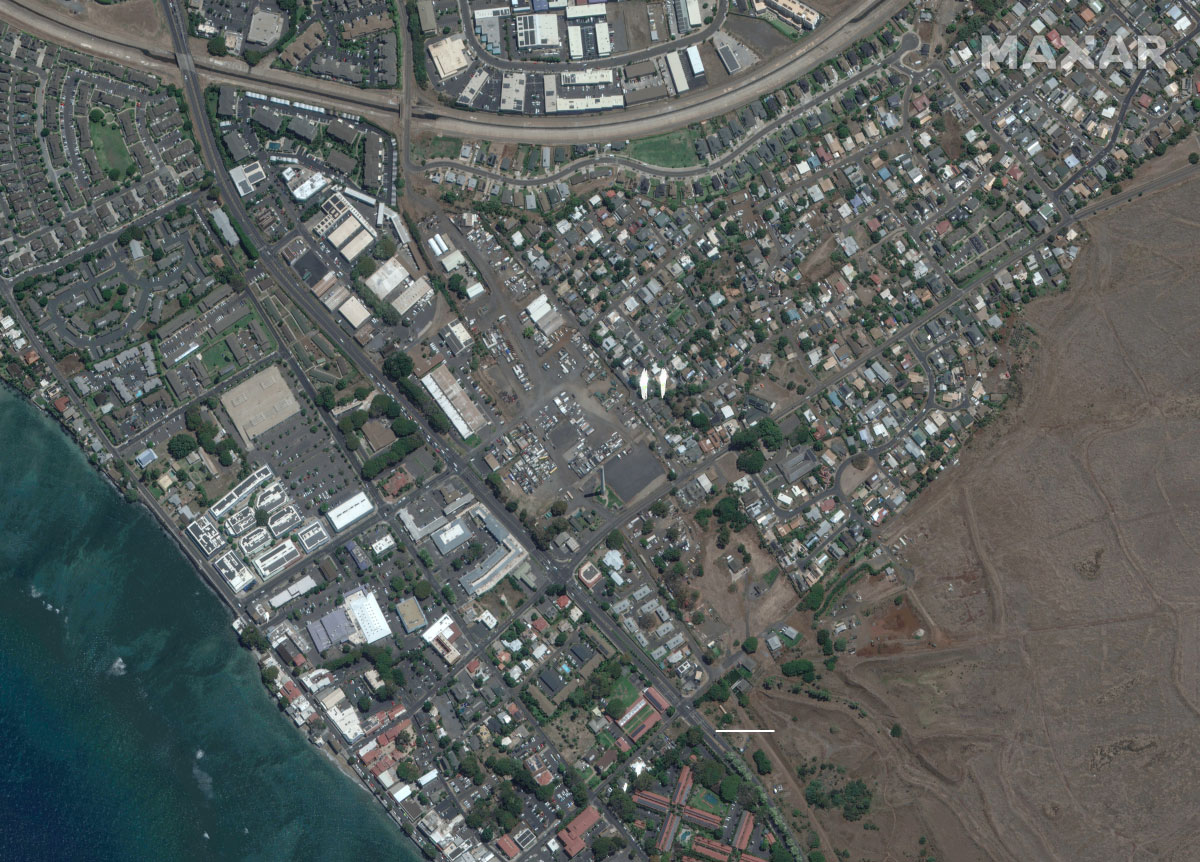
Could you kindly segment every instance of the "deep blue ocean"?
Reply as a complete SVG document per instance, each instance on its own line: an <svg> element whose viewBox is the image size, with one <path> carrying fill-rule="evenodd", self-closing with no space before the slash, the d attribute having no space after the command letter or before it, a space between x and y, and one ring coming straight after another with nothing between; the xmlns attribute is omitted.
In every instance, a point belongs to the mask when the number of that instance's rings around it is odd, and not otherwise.
<svg viewBox="0 0 1200 862"><path fill-rule="evenodd" d="M263 691L252 656L237 646L228 613L146 512L125 502L95 474L75 445L49 420L11 393L0 389L0 860L372 860L415 860L415 849L369 796L303 739Z"/></svg>

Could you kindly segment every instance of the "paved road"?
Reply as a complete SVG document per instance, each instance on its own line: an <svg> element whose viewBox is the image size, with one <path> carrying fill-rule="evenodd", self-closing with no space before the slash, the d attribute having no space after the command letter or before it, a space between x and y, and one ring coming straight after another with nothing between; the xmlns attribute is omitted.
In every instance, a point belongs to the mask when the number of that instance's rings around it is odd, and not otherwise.
<svg viewBox="0 0 1200 862"><path fill-rule="evenodd" d="M621 53L613 56L582 61L553 63L553 69L557 71L568 71L613 68L621 68L629 64L651 59L698 44L710 37L724 25L728 10L728 0L718 0L717 8L712 23L692 32L638 51ZM482 65L496 70L520 71L546 73L549 63L533 60L513 60L492 55L485 48L469 22L473 21L469 0L459 0L459 15L472 48ZM512 21L511 17L501 20Z"/></svg>
<svg viewBox="0 0 1200 862"><path fill-rule="evenodd" d="M504 142L556 145L621 141L665 132L721 115L789 84L874 31L905 5L904 0L873 0L844 26L822 28L799 45L797 51L756 66L719 88L706 87L678 99L598 114L555 117L505 116L464 111L440 105L433 94L421 91L411 81L412 45L406 29L402 29L405 84L402 97L394 91L358 89L271 69L240 70L229 60L191 54L186 33L177 34L178 23L171 25L174 52L170 53L129 37L116 38L99 34L65 14L30 0L0 0L0 17L93 53L173 77L177 65L183 72L204 78L200 83L226 83L341 110L353 109L394 133L407 104L415 100L412 121L418 130Z"/></svg>
<svg viewBox="0 0 1200 862"><path fill-rule="evenodd" d="M430 159L419 166L413 164L413 170L439 168L459 171L521 187L533 187L564 180L581 170L598 167L620 167L634 170L644 175L670 179L685 179L711 175L736 162L763 140L804 113L829 102L838 95L887 68L900 63L903 56L917 47L919 40L915 34L907 33L901 40L898 50L882 63L868 68L790 108L765 124L727 153L702 165L677 168L652 166L636 160L613 154L585 157L568 163L553 174L519 178L452 159Z"/></svg>

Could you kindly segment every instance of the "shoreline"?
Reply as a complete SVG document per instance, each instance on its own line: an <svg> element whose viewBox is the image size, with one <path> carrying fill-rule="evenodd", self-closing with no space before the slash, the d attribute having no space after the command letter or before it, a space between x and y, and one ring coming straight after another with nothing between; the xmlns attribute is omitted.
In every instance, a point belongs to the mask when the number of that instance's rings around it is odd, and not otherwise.
<svg viewBox="0 0 1200 862"><path fill-rule="evenodd" d="M172 524L154 507L147 504L139 487L138 499L132 502L123 493L108 471L88 457L73 429L64 423L61 416L37 403L6 378L0 378L0 386L15 398L48 420L76 449L83 458L88 468L108 485L109 489L130 509L139 509L148 514L159 531L168 538L209 592L214 594L233 620L250 620L212 581L213 576L204 567ZM316 745L302 728L287 722L311 748L316 750L356 787L378 803L387 817L409 845L414 859L426 858L420 846L404 828L404 824L393 809L388 808L386 799L374 791L346 759L335 754L325 745ZM243 647L240 642L235 642L235 652L246 651L252 656L257 666L261 656L257 651Z"/></svg>

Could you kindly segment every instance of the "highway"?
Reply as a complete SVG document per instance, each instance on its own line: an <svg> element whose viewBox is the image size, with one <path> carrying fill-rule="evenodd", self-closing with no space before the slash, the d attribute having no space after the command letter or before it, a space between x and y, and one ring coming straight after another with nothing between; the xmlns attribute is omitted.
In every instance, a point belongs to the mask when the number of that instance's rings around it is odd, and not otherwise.
<svg viewBox="0 0 1200 862"><path fill-rule="evenodd" d="M339 111L354 110L392 133L398 133L401 115L410 110L413 130L495 141L553 145L612 142L659 134L719 116L788 85L874 31L905 5L904 0L869 0L856 8L863 10L844 23L828 22L799 44L796 50L755 66L719 88L706 87L665 103L661 101L601 114L537 117L478 113L442 106L433 94L419 90L411 76L412 41L402 28L404 87L401 94L385 90L365 90L271 69L243 71L234 67L235 61L191 54L185 29L181 37L178 23L168 11L173 53L131 38L105 35L76 22L70 15L32 0L0 0L0 17L55 41L173 78L182 56L199 85L226 83ZM543 70L554 68L542 63Z"/></svg>
<svg viewBox="0 0 1200 862"><path fill-rule="evenodd" d="M520 187L534 187L565 180L579 171L597 167L620 167L636 171L643 175L669 179L686 179L711 175L736 162L763 140L807 111L828 102L841 93L858 85L883 69L900 64L902 56L918 47L919 41L915 33L906 33L899 43L898 49L882 63L869 67L787 110L763 126L727 153L702 165L676 168L650 166L639 161L613 154L583 157L568 163L552 174L518 178L452 159L440 159L428 160L418 167L425 169L450 169Z"/></svg>

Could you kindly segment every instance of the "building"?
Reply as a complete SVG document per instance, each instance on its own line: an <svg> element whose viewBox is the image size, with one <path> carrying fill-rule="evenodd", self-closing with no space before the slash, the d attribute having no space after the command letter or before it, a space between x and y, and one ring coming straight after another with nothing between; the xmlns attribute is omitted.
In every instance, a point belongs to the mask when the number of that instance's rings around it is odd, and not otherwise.
<svg viewBox="0 0 1200 862"><path fill-rule="evenodd" d="M799 0L765 0L767 6L787 19L807 29L815 29L820 21L820 15L816 10Z"/></svg>
<svg viewBox="0 0 1200 862"><path fill-rule="evenodd" d="M366 322L370 317L370 310L356 297L352 296L338 308L339 313L345 318L352 328L356 330Z"/></svg>
<svg viewBox="0 0 1200 862"><path fill-rule="evenodd" d="M364 587L359 587L345 596L345 608L356 623L365 642L369 644L393 636L390 628L374 594L370 592Z"/></svg>
<svg viewBox="0 0 1200 862"><path fill-rule="evenodd" d="M245 197L251 194L257 186L265 182L267 176L259 160L243 166L237 166L229 170L230 177L237 188L240 196Z"/></svg>
<svg viewBox="0 0 1200 862"><path fill-rule="evenodd" d="M561 315L549 302L545 294L541 292L527 307L527 312L532 322L547 338L551 338L563 324L563 319Z"/></svg>
<svg viewBox="0 0 1200 862"><path fill-rule="evenodd" d="M600 821L600 815L597 809L590 805L577 816L563 829L558 832L557 836L568 856L573 858L586 848L582 838Z"/></svg>
<svg viewBox="0 0 1200 862"><path fill-rule="evenodd" d="M681 52L677 51L667 53L666 58L671 80L677 94L682 94L690 89L690 84L687 79L681 59Z"/></svg>
<svg viewBox="0 0 1200 862"><path fill-rule="evenodd" d="M467 69L471 63L471 58L464 34L454 34L444 39L428 44L428 51L439 78L444 79L452 77Z"/></svg>
<svg viewBox="0 0 1200 862"><path fill-rule="evenodd" d="M374 511L374 507L365 492L359 492L344 502L329 511L326 516L335 532L341 531Z"/></svg>
<svg viewBox="0 0 1200 862"><path fill-rule="evenodd" d="M409 280L410 275L398 258L392 257L380 265L365 281L366 286L379 300L384 301L397 287Z"/></svg>
<svg viewBox="0 0 1200 862"><path fill-rule="evenodd" d="M537 13L529 15L517 16L514 21L518 49L529 50L544 48L552 48L556 49L561 47L561 37L559 29L559 19L556 14L544 13Z"/></svg>
<svg viewBox="0 0 1200 862"><path fill-rule="evenodd" d="M443 363L420 379L423 385L446 415L457 432L465 439L471 436L489 423L487 419L462 388L449 369Z"/></svg>
<svg viewBox="0 0 1200 862"><path fill-rule="evenodd" d="M248 450L254 448L253 442L258 436L300 412L300 406L277 366L270 366L221 396L221 402Z"/></svg>
<svg viewBox="0 0 1200 862"><path fill-rule="evenodd" d="M422 635L422 639L438 653L448 665L452 665L462 658L462 654L455 644L462 638L462 632L449 614L445 614L426 628Z"/></svg>
<svg viewBox="0 0 1200 862"><path fill-rule="evenodd" d="M223 209L218 206L209 210L215 226L226 244L232 246L236 245L239 241L239 237L228 216Z"/></svg>
<svg viewBox="0 0 1200 862"><path fill-rule="evenodd" d="M424 35L430 35L435 33L437 29L437 19L434 10L432 0L418 0L417 7L421 30Z"/></svg>
<svg viewBox="0 0 1200 862"><path fill-rule="evenodd" d="M261 8L255 11L252 17L246 39L247 44L267 46L273 45L283 33L284 19L281 13Z"/></svg>
<svg viewBox="0 0 1200 862"><path fill-rule="evenodd" d="M427 624L427 620L416 597L410 596L396 605L397 614L406 633L410 634L424 628Z"/></svg>

